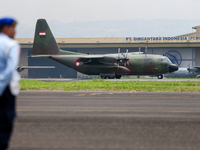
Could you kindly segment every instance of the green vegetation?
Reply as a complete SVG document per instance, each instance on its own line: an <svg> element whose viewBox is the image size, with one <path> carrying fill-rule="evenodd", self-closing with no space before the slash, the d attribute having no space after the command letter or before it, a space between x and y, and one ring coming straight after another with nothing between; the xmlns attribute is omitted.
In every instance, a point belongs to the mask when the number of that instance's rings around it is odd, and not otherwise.
<svg viewBox="0 0 200 150"><path fill-rule="evenodd" d="M114 91L145 91L149 92L160 91L181 92L200 92L200 82L190 81L183 81L185 82L177 81L172 81L174 82L166 81L161 81L157 82L153 81L122 81L118 82L114 81L109 81L101 79L96 79L84 81L76 82L46 82L33 80L23 79L20 82L20 86L21 86L20 90L60 90L67 91L88 90L93 90Z"/></svg>

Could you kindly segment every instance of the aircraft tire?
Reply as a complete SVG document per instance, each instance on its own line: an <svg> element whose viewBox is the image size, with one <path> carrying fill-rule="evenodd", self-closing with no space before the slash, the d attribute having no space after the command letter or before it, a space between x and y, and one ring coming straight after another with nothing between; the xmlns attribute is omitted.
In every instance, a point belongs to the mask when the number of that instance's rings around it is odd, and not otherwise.
<svg viewBox="0 0 200 150"><path fill-rule="evenodd" d="M102 79L110 79L110 77L108 76L101 76Z"/></svg>
<svg viewBox="0 0 200 150"><path fill-rule="evenodd" d="M103 76L99 76L102 78L100 79L105 79L105 77Z"/></svg>
<svg viewBox="0 0 200 150"><path fill-rule="evenodd" d="M163 79L163 75L161 74L157 76L159 80L160 79Z"/></svg>
<svg viewBox="0 0 200 150"><path fill-rule="evenodd" d="M121 77L121 75L115 75L116 80L117 79L120 79Z"/></svg>

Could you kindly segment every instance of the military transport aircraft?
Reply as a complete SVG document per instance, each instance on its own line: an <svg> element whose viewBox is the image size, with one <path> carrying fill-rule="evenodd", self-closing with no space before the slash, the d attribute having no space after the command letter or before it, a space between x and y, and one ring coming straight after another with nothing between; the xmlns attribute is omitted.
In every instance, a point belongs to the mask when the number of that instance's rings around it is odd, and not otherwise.
<svg viewBox="0 0 200 150"><path fill-rule="evenodd" d="M195 73L199 74L195 77L198 78L200 77L200 66L195 66L190 68L189 66L187 69L189 73L192 72L190 73Z"/></svg>
<svg viewBox="0 0 200 150"><path fill-rule="evenodd" d="M164 77L169 78L200 78L200 67L198 66L194 66L196 67L193 67L189 68L191 67L185 68L179 68L178 71L172 72L174 73L165 74Z"/></svg>
<svg viewBox="0 0 200 150"><path fill-rule="evenodd" d="M139 52L128 53L128 49L125 53L120 53L120 49L118 49L118 53L114 54L95 55L91 55L73 52L61 50L58 46L52 33L45 19L38 19L36 26L35 32L34 43L31 57L49 58L60 63L77 71L84 74L91 75L99 75L103 78L111 78L109 79L115 78L120 79L122 75L145 75L156 76L160 79L162 79L164 74L173 72L178 70L178 66L172 63L166 56L158 55L143 54Z"/></svg>

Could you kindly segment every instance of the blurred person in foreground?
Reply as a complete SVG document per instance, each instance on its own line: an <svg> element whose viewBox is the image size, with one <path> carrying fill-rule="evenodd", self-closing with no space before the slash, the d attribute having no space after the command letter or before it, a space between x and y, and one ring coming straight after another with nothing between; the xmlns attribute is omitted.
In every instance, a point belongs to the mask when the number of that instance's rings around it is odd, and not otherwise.
<svg viewBox="0 0 200 150"><path fill-rule="evenodd" d="M18 64L20 52L20 47L18 43L14 40L15 32L16 34L15 27L17 23L16 19L10 18L0 18L0 150L3 150L8 148L10 138L12 133L13 127L14 118L16 117L15 102L17 94L18 96L19 90L19 81L20 77L17 71L16 70Z"/></svg>

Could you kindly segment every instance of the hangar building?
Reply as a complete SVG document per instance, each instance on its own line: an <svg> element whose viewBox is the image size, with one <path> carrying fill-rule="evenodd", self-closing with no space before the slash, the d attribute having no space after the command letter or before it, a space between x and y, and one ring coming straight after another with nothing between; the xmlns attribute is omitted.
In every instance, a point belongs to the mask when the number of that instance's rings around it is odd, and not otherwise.
<svg viewBox="0 0 200 150"><path fill-rule="evenodd" d="M174 37L135 37L113 38L56 38L56 40L60 48L60 49L70 51L83 53L87 54L96 54L117 53L119 48L121 49L121 53L125 53L127 48L130 52L138 52L139 50L148 54L159 54L168 56L172 62L183 68L184 67L200 66L200 26L196 26L192 28L197 30L196 32L178 36ZM29 69L25 70L20 73L23 78L61 78L59 77L68 78L73 78L82 77L85 75L80 74L73 70L69 68L50 59L44 58L33 58L29 57L32 52L33 42L33 38L20 38L16 39L20 44L21 46L21 54L20 61L19 65L26 66L54 66L57 68L41 69Z"/></svg>

